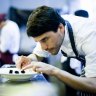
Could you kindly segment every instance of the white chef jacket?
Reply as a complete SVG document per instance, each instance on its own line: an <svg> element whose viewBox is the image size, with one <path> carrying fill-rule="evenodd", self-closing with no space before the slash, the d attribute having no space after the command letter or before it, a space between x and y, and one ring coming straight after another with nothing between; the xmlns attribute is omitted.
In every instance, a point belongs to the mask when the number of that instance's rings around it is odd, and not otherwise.
<svg viewBox="0 0 96 96"><path fill-rule="evenodd" d="M13 57L17 56L16 55L17 52L18 54L20 43L20 31L18 25L14 22L10 20L8 20L6 21L6 25L4 25L4 26L1 30L1 39L0 48L1 52L4 52L8 51L12 54L14 54Z"/></svg>
<svg viewBox="0 0 96 96"><path fill-rule="evenodd" d="M86 65L84 69L85 69L85 76L88 77L96 77L96 22L92 20L88 19L90 18L85 18L72 15L62 15L62 16L64 19L69 21L71 25L73 30L74 38L76 46L76 50L77 49L79 54L82 55L84 55L86 60ZM62 50L66 53L67 53L68 56L75 56L74 52L73 52L69 38L67 26L65 24L65 33L64 40L62 44L61 49ZM33 53L37 54L37 55L46 57L48 53L45 52L41 49L40 44L37 44L36 48L34 49Z"/></svg>

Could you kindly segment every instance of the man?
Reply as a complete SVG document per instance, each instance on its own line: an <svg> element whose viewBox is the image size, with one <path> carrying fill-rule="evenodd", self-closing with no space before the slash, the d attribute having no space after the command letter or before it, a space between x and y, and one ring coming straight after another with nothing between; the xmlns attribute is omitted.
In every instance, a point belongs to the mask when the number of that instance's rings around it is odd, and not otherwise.
<svg viewBox="0 0 96 96"><path fill-rule="evenodd" d="M81 63L78 59L74 58L67 58L67 60L65 56L61 56L61 59L62 69L65 70L74 75L80 76L80 75L82 72L82 68L83 64L81 64ZM79 16L83 17L88 18L89 16L88 12L85 10L76 10L74 13L75 16ZM70 96L77 96L74 94L77 94L77 91L70 87L71 86L66 85L66 96L69 96L72 92L72 95Z"/></svg>
<svg viewBox="0 0 96 96"><path fill-rule="evenodd" d="M44 73L48 75L54 76L73 88L77 90L85 92L83 93L86 94L95 94L94 96L96 96L96 74L96 46L95 41L96 43L96 36L95 38L96 32L96 24L95 22L91 22L89 19L75 16L71 15L63 16L63 18L53 9L49 7L45 6L42 6L33 11L33 12L29 17L27 24L27 35L33 37L36 42L39 42L33 52L33 53L26 57L27 56L22 56L18 59L16 63L17 67L22 69L23 70L30 68L37 72ZM66 53L68 57L73 56L74 57L75 55L70 42L68 26L69 22L71 25L73 30L74 38L76 45L76 50L77 48L78 52L80 55L84 55L86 60L85 70L85 74L82 74L86 77L81 77L75 76L69 73L51 65L46 64L42 62L39 61L43 59L42 58L47 56L49 51L52 55L56 55L61 49L63 54L65 52ZM64 21L67 20L67 22ZM88 92L90 93L87 93Z"/></svg>
<svg viewBox="0 0 96 96"><path fill-rule="evenodd" d="M19 52L20 37L20 31L18 25L14 22L10 20L7 20L6 18L6 14L0 14L0 66L4 65L5 64L13 64L17 56L18 50Z"/></svg>

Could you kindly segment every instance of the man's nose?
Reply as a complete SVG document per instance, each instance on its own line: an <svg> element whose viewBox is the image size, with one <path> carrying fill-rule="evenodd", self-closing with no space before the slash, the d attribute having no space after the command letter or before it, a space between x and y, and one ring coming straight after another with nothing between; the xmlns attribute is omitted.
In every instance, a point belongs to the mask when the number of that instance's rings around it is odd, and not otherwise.
<svg viewBox="0 0 96 96"><path fill-rule="evenodd" d="M41 47L43 50L47 50L48 47L46 43L41 43Z"/></svg>

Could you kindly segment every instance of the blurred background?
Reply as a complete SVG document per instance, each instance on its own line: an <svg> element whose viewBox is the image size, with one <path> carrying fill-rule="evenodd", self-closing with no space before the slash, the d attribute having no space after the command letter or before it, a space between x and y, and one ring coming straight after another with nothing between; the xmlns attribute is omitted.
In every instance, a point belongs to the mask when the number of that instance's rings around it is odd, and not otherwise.
<svg viewBox="0 0 96 96"><path fill-rule="evenodd" d="M81 10L86 10L89 14L89 18L95 18L96 16L96 0L0 0L0 14L7 14L7 17L11 20L15 21L18 25L20 28L21 36L20 47L19 54L27 54L31 53L35 45L35 42L34 41L26 36L26 25L27 19L29 15L32 11L35 8L42 5L46 5L50 6L54 8L61 14L74 14L75 11L79 10L83 9ZM31 43L30 41L31 40Z"/></svg>
<svg viewBox="0 0 96 96"><path fill-rule="evenodd" d="M26 33L26 24L28 17L32 11L34 9L39 6L43 5L47 5L54 8L57 11L62 15L65 14L71 14L75 15L75 12L79 10L83 10L87 11L89 15L88 14L88 18L95 20L96 16L96 0L0 0L0 14L6 14L7 18L17 23L20 29L20 46L19 48L18 55L30 55L28 54L32 53L33 48L36 46L36 41L35 43L33 39L28 37ZM61 57L61 53L60 53L54 57L52 56L49 58L47 58L48 61L46 62L50 62L53 65L58 67L61 68L61 63L60 59ZM50 77L50 82L53 82L54 83L59 87L61 95L59 96L64 96L61 94L65 94L66 93L64 89L64 83L60 82L60 81L53 77Z"/></svg>

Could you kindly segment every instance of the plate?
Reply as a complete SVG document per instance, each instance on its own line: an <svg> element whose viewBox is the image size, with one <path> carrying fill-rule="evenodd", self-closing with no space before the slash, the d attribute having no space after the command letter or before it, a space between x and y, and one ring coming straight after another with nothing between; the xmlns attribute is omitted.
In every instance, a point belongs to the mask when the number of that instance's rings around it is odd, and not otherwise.
<svg viewBox="0 0 96 96"><path fill-rule="evenodd" d="M29 80L35 76L36 74L37 76L37 72L35 72L31 69L32 70L28 69L23 71L19 69L15 68L0 68L0 73L1 77L5 78L12 81L24 81Z"/></svg>

